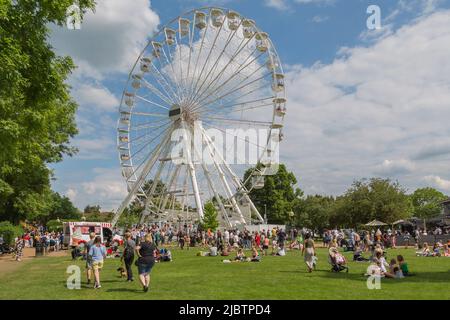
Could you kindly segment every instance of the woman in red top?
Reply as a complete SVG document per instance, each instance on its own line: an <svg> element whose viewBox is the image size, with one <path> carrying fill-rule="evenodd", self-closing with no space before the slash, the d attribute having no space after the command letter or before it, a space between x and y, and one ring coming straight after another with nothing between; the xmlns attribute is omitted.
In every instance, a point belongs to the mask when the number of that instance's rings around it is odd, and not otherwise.
<svg viewBox="0 0 450 320"><path fill-rule="evenodd" d="M260 248L261 238L260 234L257 232L256 231L255 240L255 241L257 248Z"/></svg>

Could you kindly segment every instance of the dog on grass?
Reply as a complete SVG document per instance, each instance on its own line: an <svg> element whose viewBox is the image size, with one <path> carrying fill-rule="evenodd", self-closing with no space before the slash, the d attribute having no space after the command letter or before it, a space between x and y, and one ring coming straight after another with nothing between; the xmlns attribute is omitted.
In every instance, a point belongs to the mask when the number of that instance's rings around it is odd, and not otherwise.
<svg viewBox="0 0 450 320"><path fill-rule="evenodd" d="M119 267L118 269L117 267L117 271L121 274L120 275L121 278L125 278L127 277L127 273L125 269L123 267Z"/></svg>

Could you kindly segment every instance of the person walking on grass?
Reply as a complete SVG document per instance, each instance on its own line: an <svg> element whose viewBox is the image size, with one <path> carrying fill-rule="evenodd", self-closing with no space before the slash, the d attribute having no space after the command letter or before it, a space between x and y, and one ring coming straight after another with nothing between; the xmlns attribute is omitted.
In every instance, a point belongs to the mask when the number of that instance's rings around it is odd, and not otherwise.
<svg viewBox="0 0 450 320"><path fill-rule="evenodd" d="M23 250L25 246L25 243L24 236L19 236L15 244L15 260L19 262L20 262L23 256Z"/></svg>
<svg viewBox="0 0 450 320"><path fill-rule="evenodd" d="M123 255L123 260L126 268L127 274L127 281L129 282L134 281L133 277L132 268L131 268L134 258L134 254L136 246L135 242L131 239L131 233L126 231L125 236L125 247Z"/></svg>
<svg viewBox="0 0 450 320"><path fill-rule="evenodd" d="M91 246L92 247L93 246L95 237L96 236L94 232L89 233L90 241L86 242L84 248L84 254L86 258L86 267L87 283L88 285L91 283L91 279L93 267L92 264L92 260L89 254Z"/></svg>
<svg viewBox="0 0 450 320"><path fill-rule="evenodd" d="M157 249L153 242L151 234L147 234L144 239L144 242L141 242L139 246L136 246L136 252L138 256L137 264L139 276L139 279L143 287L143 291L146 292L149 290L150 280L150 274L155 262L154 254Z"/></svg>
<svg viewBox="0 0 450 320"><path fill-rule="evenodd" d="M307 266L308 270L310 274L315 266L316 255L314 242L311 238L311 235L308 233L307 235L306 233L304 245L302 249L302 255L304 255L304 260Z"/></svg>
<svg viewBox="0 0 450 320"><path fill-rule="evenodd" d="M95 280L94 288L97 289L101 288L100 279L100 272L103 267L103 262L106 257L106 250L104 246L102 245L100 236L96 236L93 244L89 251L89 255L92 260L92 264L94 272L94 276Z"/></svg>

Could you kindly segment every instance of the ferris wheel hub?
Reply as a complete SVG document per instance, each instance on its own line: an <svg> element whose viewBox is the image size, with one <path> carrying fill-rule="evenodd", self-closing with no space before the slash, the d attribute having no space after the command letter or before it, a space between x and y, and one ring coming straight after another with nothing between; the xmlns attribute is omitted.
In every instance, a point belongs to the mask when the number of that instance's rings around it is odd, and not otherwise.
<svg viewBox="0 0 450 320"><path fill-rule="evenodd" d="M182 108L181 106L177 104L173 104L169 110L169 117L172 121L176 121L176 120L180 119L182 112Z"/></svg>

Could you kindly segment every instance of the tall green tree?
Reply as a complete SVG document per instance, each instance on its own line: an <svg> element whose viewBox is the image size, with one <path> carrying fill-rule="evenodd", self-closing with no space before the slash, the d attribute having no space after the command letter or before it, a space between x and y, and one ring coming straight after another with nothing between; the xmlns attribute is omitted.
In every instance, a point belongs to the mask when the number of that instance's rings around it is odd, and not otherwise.
<svg viewBox="0 0 450 320"><path fill-rule="evenodd" d="M211 202L207 202L204 206L204 218L202 223L201 224L202 229L205 230L210 229L214 231L218 228L219 224L217 217L217 212L216 208L212 202L210 201Z"/></svg>
<svg viewBox="0 0 450 320"><path fill-rule="evenodd" d="M317 195L310 195L305 198L301 198L301 199L294 202L293 210L295 215L295 225L321 231L324 229L329 227L330 222L330 218L333 212L335 203L335 199L332 197Z"/></svg>
<svg viewBox="0 0 450 320"><path fill-rule="evenodd" d="M414 216L424 220L436 217L441 213L442 207L441 205L442 201L446 200L448 197L441 192L435 189L430 187L417 189L411 196L410 195L413 208L413 214Z"/></svg>
<svg viewBox="0 0 450 320"><path fill-rule="evenodd" d="M69 198L65 196L61 196L58 192L52 192L52 202L50 210L48 211L48 215L45 215L42 219L43 223L44 222L54 219L61 219L59 220L66 219L78 220L81 218L81 214L79 210L73 204Z"/></svg>
<svg viewBox="0 0 450 320"><path fill-rule="evenodd" d="M354 227L360 224L364 224L372 220L376 219L387 223L391 223L397 220L410 217L412 212L412 207L410 199L405 190L398 182L393 182L388 179L373 178L369 180L365 179L354 182L344 195L336 200L336 205L332 216L329 223L339 227Z"/></svg>
<svg viewBox="0 0 450 320"><path fill-rule="evenodd" d="M260 189L252 189L249 196L261 214L264 215L265 209L267 209L267 218L270 223L288 223L290 220L290 213L293 209L293 205L296 199L297 199L303 195L302 191L298 188L294 188L297 182L295 175L291 172L289 172L284 164L280 164L277 172L273 175L265 176L264 187ZM251 189L251 180L249 178L253 170L252 168L246 171L244 175L244 180L248 189ZM260 170L261 165L257 166Z"/></svg>
<svg viewBox="0 0 450 320"><path fill-rule="evenodd" d="M101 206L99 205L87 205L84 209L83 213L84 212L86 214L100 214L101 210Z"/></svg>
<svg viewBox="0 0 450 320"><path fill-rule="evenodd" d="M75 121L76 104L70 96L68 86L65 81L75 67L70 57L58 57L48 42L50 24L65 25L67 8L76 2L69 0L50 1L46 0L0 0L0 143L2 150L0 154L0 220L8 220L16 223L22 219L41 215L50 209L52 200L50 188L51 170L47 167L48 163L61 161L64 155L72 155L76 151L68 142L77 132ZM82 13L93 8L95 4L93 0L77 0Z"/></svg>

